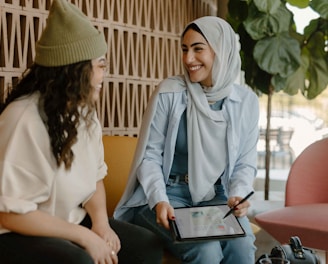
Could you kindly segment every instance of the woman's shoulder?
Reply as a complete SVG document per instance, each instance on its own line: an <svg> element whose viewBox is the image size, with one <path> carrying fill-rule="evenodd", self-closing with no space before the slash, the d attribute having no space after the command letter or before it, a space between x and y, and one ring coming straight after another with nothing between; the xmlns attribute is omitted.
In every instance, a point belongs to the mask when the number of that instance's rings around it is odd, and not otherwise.
<svg viewBox="0 0 328 264"><path fill-rule="evenodd" d="M41 123L40 115L38 109L38 104L39 94L32 94L32 95L21 97L10 103L2 113L1 116L3 121L5 122L6 126L10 126L17 127L19 123L20 125L24 124L27 126L34 126L39 123Z"/></svg>
<svg viewBox="0 0 328 264"><path fill-rule="evenodd" d="M40 116L38 109L38 96L33 95L19 98L9 104L0 116L0 131L2 144L8 144L5 142L22 142L25 144L30 144L32 140L35 144L37 142L41 144L46 148L48 148L49 142L48 143L47 131L45 126Z"/></svg>
<svg viewBox="0 0 328 264"><path fill-rule="evenodd" d="M231 97L238 100L242 101L246 98L249 98L253 100L257 100L258 98L255 92L247 85L233 84L232 95Z"/></svg>
<svg viewBox="0 0 328 264"><path fill-rule="evenodd" d="M39 97L39 93L33 93L33 94L20 97L10 103L6 108L3 113L8 112L12 113L10 114L15 114L19 116L20 116L22 112L24 112L28 110L37 110L37 108Z"/></svg>
<svg viewBox="0 0 328 264"><path fill-rule="evenodd" d="M175 76L172 76L165 79L159 83L159 93L164 93L181 92L186 90L186 83L183 75L179 75Z"/></svg>

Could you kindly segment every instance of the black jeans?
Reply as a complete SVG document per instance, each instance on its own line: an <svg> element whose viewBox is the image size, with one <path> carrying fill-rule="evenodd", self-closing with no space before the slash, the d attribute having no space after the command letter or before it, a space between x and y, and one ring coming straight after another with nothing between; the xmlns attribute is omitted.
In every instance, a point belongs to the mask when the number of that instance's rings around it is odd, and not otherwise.
<svg viewBox="0 0 328 264"><path fill-rule="evenodd" d="M67 240L57 238L47 237L26 236L11 232L0 235L0 263L3 264L88 264L94 264L90 255L81 247ZM119 264L159 264L162 260L162 247L156 236L151 232L138 226L112 219L109 219L110 224L121 240L121 249L118 254ZM81 225L91 228L91 223L88 216L82 221Z"/></svg>

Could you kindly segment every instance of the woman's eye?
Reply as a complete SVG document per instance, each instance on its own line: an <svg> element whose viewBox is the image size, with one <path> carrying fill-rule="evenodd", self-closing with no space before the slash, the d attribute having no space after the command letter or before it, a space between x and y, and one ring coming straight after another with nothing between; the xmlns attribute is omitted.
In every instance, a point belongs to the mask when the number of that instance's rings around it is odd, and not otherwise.
<svg viewBox="0 0 328 264"><path fill-rule="evenodd" d="M100 64L99 63L98 67L103 70L106 71L107 71L108 67L108 64L104 63Z"/></svg>

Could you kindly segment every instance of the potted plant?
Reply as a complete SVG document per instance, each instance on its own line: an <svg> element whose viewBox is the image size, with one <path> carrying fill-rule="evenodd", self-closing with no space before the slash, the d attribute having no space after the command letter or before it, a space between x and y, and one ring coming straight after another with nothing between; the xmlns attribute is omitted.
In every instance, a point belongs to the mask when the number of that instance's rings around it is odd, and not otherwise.
<svg viewBox="0 0 328 264"><path fill-rule="evenodd" d="M227 20L240 36L241 48L242 68L245 73L245 79L247 84L259 94L267 94L267 119L265 140L266 144L265 167L265 200L269 200L270 147L270 124L272 104L272 98L276 92L282 91L290 95L296 95L300 90L304 97L310 100L315 98L327 88L328 82L328 2L320 0L250 0L229 0ZM302 34L297 32L292 12L287 7L287 3L301 8L310 7L318 13L320 17L311 21Z"/></svg>

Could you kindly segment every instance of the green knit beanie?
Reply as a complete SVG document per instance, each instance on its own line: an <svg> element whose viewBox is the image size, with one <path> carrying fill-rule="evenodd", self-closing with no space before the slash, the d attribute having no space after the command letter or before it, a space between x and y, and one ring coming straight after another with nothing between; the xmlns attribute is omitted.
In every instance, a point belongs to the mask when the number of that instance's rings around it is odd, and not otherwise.
<svg viewBox="0 0 328 264"><path fill-rule="evenodd" d="M94 27L88 17L81 12L77 7L66 0L53 0L48 16L46 25L39 40L36 44L36 50L35 63L40 65L49 67L66 65L97 58L103 55L107 52L107 44L103 34Z"/></svg>

